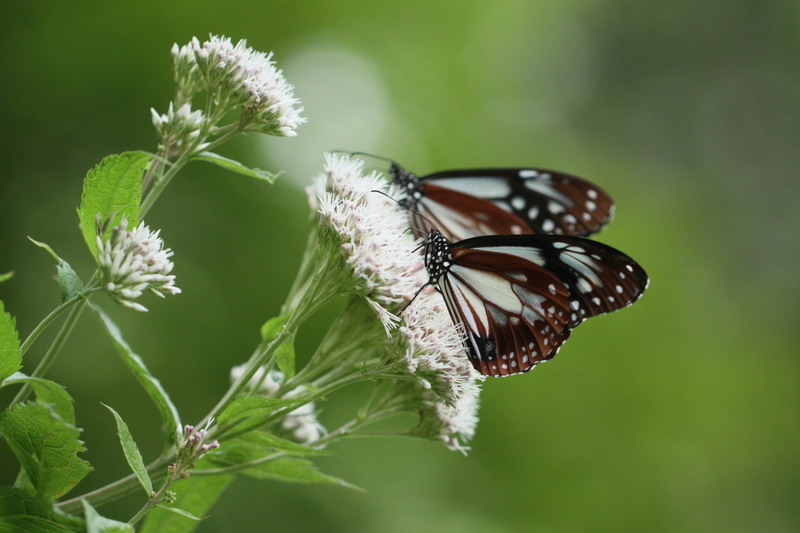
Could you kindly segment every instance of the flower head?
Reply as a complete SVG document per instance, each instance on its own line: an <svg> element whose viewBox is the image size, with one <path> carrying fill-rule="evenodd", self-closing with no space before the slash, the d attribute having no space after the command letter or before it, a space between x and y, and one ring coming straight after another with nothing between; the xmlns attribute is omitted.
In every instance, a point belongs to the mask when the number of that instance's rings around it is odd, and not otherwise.
<svg viewBox="0 0 800 533"><path fill-rule="evenodd" d="M297 441L306 444L311 444L317 441L328 432L318 420L316 414L315 402L308 402L287 414L283 420L281 425L283 429L289 431ZM285 395L284 398L294 398L302 395L308 392L307 386L299 386Z"/></svg>
<svg viewBox="0 0 800 533"><path fill-rule="evenodd" d="M205 122L205 118L201 110L192 111L190 104L186 103L181 106L175 112L173 103L170 103L166 114L159 114L155 109L151 109L152 121L163 143L171 146L175 149L181 148L198 137Z"/></svg>
<svg viewBox="0 0 800 533"><path fill-rule="evenodd" d="M220 103L229 102L241 106L246 119L256 130L273 135L284 136L294 136L298 126L307 120L299 115L303 107L297 107L300 102L294 95L294 88L285 78L272 59L272 53L265 54L248 47L245 40L240 40L234 45L230 38L212 35L202 43L196 38L182 47L174 45L172 51L178 83L182 93L190 95L203 87Z"/></svg>
<svg viewBox="0 0 800 533"><path fill-rule="evenodd" d="M392 196L392 187L376 173L363 175L363 161L340 155L326 154L326 168L327 178L326 191L318 195L319 212L326 227L330 228L344 256L346 263L353 273L361 292L379 316L387 330L396 325L398 319L393 312L401 303L411 299L419 285L418 273L422 258L414 252L415 241L408 231L407 213L395 202L385 195Z"/></svg>
<svg viewBox="0 0 800 533"><path fill-rule="evenodd" d="M193 468L194 464L198 460L211 450L219 448L220 444L215 440L209 443L205 442L209 433L207 429L213 421L211 418L203 429L198 429L193 426L189 425L184 426L183 431L179 429L178 434L178 471L186 477L188 477L187 468Z"/></svg>
<svg viewBox="0 0 800 533"><path fill-rule="evenodd" d="M453 324L438 294L429 292L420 294L403 314L403 323L399 329L402 344L405 348L404 359L408 372L416 377L422 389L420 394L422 403L420 424L416 434L441 438L452 450L467 451L463 444L473 437L478 420L477 414L482 376L475 371L465 355L461 332Z"/></svg>
<svg viewBox="0 0 800 533"><path fill-rule="evenodd" d="M162 297L167 293L176 295L182 291L174 285L175 276L170 274L174 265L170 259L173 254L172 250L164 248L163 240L159 236L160 230L153 232L142 222L133 230L127 230L128 222L124 217L119 225L112 229L110 237L105 242L102 237L104 226L98 217L98 233L97 237L98 259L105 290L116 300L123 305L139 311L148 311L145 307L134 301L148 290Z"/></svg>

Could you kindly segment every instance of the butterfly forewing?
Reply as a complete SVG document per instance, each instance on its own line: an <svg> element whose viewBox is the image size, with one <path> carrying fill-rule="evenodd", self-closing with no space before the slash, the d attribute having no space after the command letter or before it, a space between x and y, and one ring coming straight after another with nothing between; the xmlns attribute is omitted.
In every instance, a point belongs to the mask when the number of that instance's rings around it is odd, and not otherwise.
<svg viewBox="0 0 800 533"><path fill-rule="evenodd" d="M419 179L415 206L427 217L436 220L445 236L454 241L482 235L501 234L558 234L584 236L599 232L613 217L614 203L610 196L595 184L573 175L549 170L522 168L502 169L471 169L440 172ZM430 224L422 224L422 230L432 229Z"/></svg>
<svg viewBox="0 0 800 533"><path fill-rule="evenodd" d="M553 357L574 328L588 317L617 310L634 302L646 288L648 280L645 271L628 256L606 245L578 237L546 235L509 235L477 237L451 244L435 231L437 245L445 252L430 256L426 262L431 279L443 295L452 320L465 329L467 352L474 367L482 374L496 376L509 375L527 371L537 364Z"/></svg>
<svg viewBox="0 0 800 533"><path fill-rule="evenodd" d="M438 185L426 183L419 186L424 193L417 203L415 209L411 214L413 226L418 229L420 234L425 235L435 226L452 240L459 240L480 235L515 234L531 233L532 231L525 220L493 203L482 198L438 186Z"/></svg>

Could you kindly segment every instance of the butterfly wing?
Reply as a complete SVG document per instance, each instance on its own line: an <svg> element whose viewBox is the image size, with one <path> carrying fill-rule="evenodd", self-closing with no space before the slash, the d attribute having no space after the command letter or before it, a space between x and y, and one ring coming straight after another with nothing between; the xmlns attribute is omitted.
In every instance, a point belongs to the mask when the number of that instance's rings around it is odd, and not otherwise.
<svg viewBox="0 0 800 533"><path fill-rule="evenodd" d="M537 364L552 358L569 336L571 330L590 316L610 312L631 304L641 295L647 285L647 275L637 263L621 252L603 244L576 237L544 235L478 237L455 243L452 249L453 263L446 275L439 278L438 288L442 293L452 319L466 331L467 352L474 367L483 374L494 376L510 375L527 371Z"/></svg>
<svg viewBox="0 0 800 533"><path fill-rule="evenodd" d="M501 252L463 248L453 248L453 264L447 274L440 279L438 286L444 297L446 305L454 322L463 325L466 335L467 352L473 366L484 375L500 376L526 372L539 363L552 357L569 335L570 296L567 290L554 275L521 255L511 255Z"/></svg>
<svg viewBox="0 0 800 533"><path fill-rule="evenodd" d="M417 203L417 210L434 221L448 238L454 241L482 235L540 233L584 236L599 232L612 218L615 204L609 195L595 184L573 175L549 170L524 168L472 169L439 172L420 179L420 197ZM414 222L421 230L423 236L431 226L418 217Z"/></svg>

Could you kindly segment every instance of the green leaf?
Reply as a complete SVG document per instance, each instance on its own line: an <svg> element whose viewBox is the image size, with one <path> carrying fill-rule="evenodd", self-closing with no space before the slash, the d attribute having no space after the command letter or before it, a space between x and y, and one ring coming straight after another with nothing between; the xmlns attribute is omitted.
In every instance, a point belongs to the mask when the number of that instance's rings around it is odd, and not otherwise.
<svg viewBox="0 0 800 533"><path fill-rule="evenodd" d="M82 502L84 510L84 517L86 524L86 533L132 533L135 531L134 527L130 524L103 517L84 499Z"/></svg>
<svg viewBox="0 0 800 533"><path fill-rule="evenodd" d="M309 484L318 483L336 484L345 487L357 490L363 490L341 479L320 472L310 460L286 457L260 464L243 471L245 475L259 479L272 479L285 482L293 482Z"/></svg>
<svg viewBox="0 0 800 533"><path fill-rule="evenodd" d="M99 213L102 220L111 219L103 238L107 239L112 228L118 225L123 217L127 217L130 228L139 224L139 208L141 200L143 174L152 158L151 154L140 152L125 152L121 154L107 156L94 168L88 172L84 180L81 204L78 213L84 238L92 254L97 258L96 237L96 218Z"/></svg>
<svg viewBox="0 0 800 533"><path fill-rule="evenodd" d="M292 334L284 343L279 346L275 352L276 361L279 369L284 373L287 380L293 377L295 373L295 360L294 335Z"/></svg>
<svg viewBox="0 0 800 533"><path fill-rule="evenodd" d="M0 274L0 283L4 282L13 277L14 273L13 271L3 274Z"/></svg>
<svg viewBox="0 0 800 533"><path fill-rule="evenodd" d="M103 404L114 416L116 420L119 439L122 446L123 452L131 469L138 479L148 497L152 494L153 490L152 483L149 477L140 452L129 430L127 425L118 413L114 409L107 405Z"/></svg>
<svg viewBox="0 0 800 533"><path fill-rule="evenodd" d="M160 508L190 519L190 520L199 521L205 520L204 519L196 516L189 512L182 509L176 507L172 507L164 505L157 505L156 507Z"/></svg>
<svg viewBox="0 0 800 533"><path fill-rule="evenodd" d="M192 159L211 163L233 172L243 175L261 180L271 184L277 179L278 175L261 169L248 167L237 161L227 158L215 153L209 152L202 152Z"/></svg>
<svg viewBox="0 0 800 533"><path fill-rule="evenodd" d="M79 294L83 291L83 283L72 267L64 260L57 255L50 246L45 243L37 241L29 236L28 238L37 246L46 250L57 262L57 271L60 288L61 301L63 302Z"/></svg>
<svg viewBox="0 0 800 533"><path fill-rule="evenodd" d="M233 421L243 418L250 418L263 415L268 415L282 408L297 404L297 399L273 398L269 398L261 396L246 396L235 399L219 416L218 423L223 426Z"/></svg>
<svg viewBox="0 0 800 533"><path fill-rule="evenodd" d="M20 341L16 326L15 318L5 311L3 302L0 300L0 384L4 379L13 374L21 367L21 362Z"/></svg>
<svg viewBox="0 0 800 533"><path fill-rule="evenodd" d="M233 475L192 477L176 482L173 486L178 495L178 502L181 508L195 516L204 516L235 478ZM157 508L148 514L140 533L188 533L195 530L199 523L195 521L191 521L173 512Z"/></svg>
<svg viewBox="0 0 800 533"><path fill-rule="evenodd" d="M93 307L93 310L97 313L111 338L118 352L129 369L159 410L164 425L168 445L175 444L178 428L182 427L178 410L170 399L166 391L160 383L158 379L150 374L142 359L136 354L122 337L119 329L107 315L100 308Z"/></svg>
<svg viewBox="0 0 800 533"><path fill-rule="evenodd" d="M53 508L52 503L36 497L29 493L14 487L0 487L0 530L4 533L72 533L84 531L83 521L77 517L65 514Z"/></svg>
<svg viewBox="0 0 800 533"><path fill-rule="evenodd" d="M310 456L331 455L328 450L313 448L277 437L264 431L254 431L231 440L224 441L224 445L205 456L212 462L226 466L243 464L263 458L277 452L282 452L290 455L301 456Z"/></svg>
<svg viewBox="0 0 800 533"><path fill-rule="evenodd" d="M280 333L285 325L292 316L289 314L284 315L272 318L263 324L260 330L262 341L266 343L275 339Z"/></svg>
<svg viewBox="0 0 800 533"><path fill-rule="evenodd" d="M29 383L36 393L37 403L48 406L61 418L66 422L73 425L75 424L75 418L73 400L64 387L57 383L46 379L30 377L18 372L6 379L0 386L0 388L11 385Z"/></svg>
<svg viewBox="0 0 800 533"><path fill-rule="evenodd" d="M74 297L83 292L83 285L82 281L78 275L67 262L63 261L57 265L57 272L60 288L60 293L61 301L64 302Z"/></svg>
<svg viewBox="0 0 800 533"><path fill-rule="evenodd" d="M37 496L49 499L60 497L74 487L92 468L89 463L79 458L77 454L86 450L82 442L78 439L80 432L74 425L67 422L46 406L37 403L16 404L0 414L0 431L22 467Z"/></svg>

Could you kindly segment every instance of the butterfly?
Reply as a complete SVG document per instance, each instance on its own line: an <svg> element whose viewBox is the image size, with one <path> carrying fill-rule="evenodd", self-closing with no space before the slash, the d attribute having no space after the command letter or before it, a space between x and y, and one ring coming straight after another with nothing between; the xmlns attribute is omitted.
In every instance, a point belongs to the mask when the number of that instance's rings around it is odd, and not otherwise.
<svg viewBox="0 0 800 533"><path fill-rule="evenodd" d="M625 254L609 246L582 237L536 234L479 236L451 243L437 228L429 232L425 245L425 264L431 285L442 294L452 320L464 329L466 352L474 368L483 375L506 376L529 371L536 365L554 357L573 329L590 317L614 311L630 305L640 297L648 285L648 277L643 268Z"/></svg>
<svg viewBox="0 0 800 533"><path fill-rule="evenodd" d="M418 237L423 237L436 226L452 242L482 235L515 234L546 234L586 236L599 232L612 218L615 206L611 197L597 185L576 176L551 170L527 168L505 168L450 170L418 177L392 160L388 175L400 191L399 203L409 209L412 227Z"/></svg>

